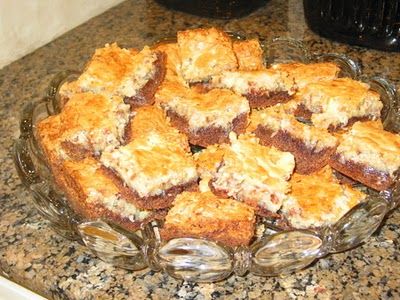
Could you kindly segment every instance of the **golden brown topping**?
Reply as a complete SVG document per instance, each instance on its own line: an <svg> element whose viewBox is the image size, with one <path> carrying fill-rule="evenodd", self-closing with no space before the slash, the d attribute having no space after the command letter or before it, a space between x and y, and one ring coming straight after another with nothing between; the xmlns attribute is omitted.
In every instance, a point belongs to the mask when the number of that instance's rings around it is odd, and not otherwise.
<svg viewBox="0 0 400 300"><path fill-rule="evenodd" d="M186 85L186 81L183 78L180 70L181 68L181 58L179 52L179 48L177 43L162 43L153 48L166 54L166 74L164 80L169 81L173 81L178 82L182 85Z"/></svg>
<svg viewBox="0 0 400 300"><path fill-rule="evenodd" d="M58 156L53 158L57 160L62 158L61 156L56 154L59 152L60 144L59 138L62 132L62 125L60 115L54 115L46 118L42 120L36 124L36 129L35 134L39 142L41 147L44 151L46 156L51 159L54 155Z"/></svg>
<svg viewBox="0 0 400 300"><path fill-rule="evenodd" d="M98 154L105 150L110 150L120 145L124 137L125 127L128 122L130 113L128 105L124 104L122 98L115 96L109 97L101 94L85 93L73 94L65 105L61 113L56 116L51 116L38 124L38 130L42 144L54 144L54 148L48 145L44 145L49 149L51 148L58 152L60 157L68 157L74 154L70 152L65 152L63 146L65 142L72 144L82 150L88 151L94 154Z"/></svg>
<svg viewBox="0 0 400 300"><path fill-rule="evenodd" d="M105 198L116 195L119 191L118 187L114 183L109 177L105 176L103 172L100 169L101 165L98 161L93 158L86 158L78 162L74 161L64 161L63 166L64 170L73 178L80 187L83 194L87 196L92 192L90 191L95 191L100 194Z"/></svg>
<svg viewBox="0 0 400 300"><path fill-rule="evenodd" d="M162 230L161 235L169 238L186 236L187 237L194 237L207 238L218 241L231 246L247 245L254 233L255 214L253 209L245 204L231 199L227 199L219 198L210 192L201 193L197 192L184 192L177 196L171 208L166 217L164 228Z"/></svg>
<svg viewBox="0 0 400 300"><path fill-rule="evenodd" d="M169 214L166 219L166 224L179 223L191 223L190 220L194 217L200 217L224 220L235 222L236 221L254 221L254 210L246 204L230 199L219 198L210 192L203 193L197 192L184 192L177 196L174 202Z"/></svg>
<svg viewBox="0 0 400 300"><path fill-rule="evenodd" d="M227 144L223 144L219 145L215 144L208 147L198 153L194 154L194 158L197 164L197 168L200 175L202 177L214 176L217 170L223 159L223 158Z"/></svg>
<svg viewBox="0 0 400 300"><path fill-rule="evenodd" d="M392 176L400 167L400 136L383 130L381 122L358 122L346 133L336 133L337 138L328 133L326 129L339 129L359 119L378 120L383 105L378 94L370 90L369 85L349 78L337 78L339 67L332 63L298 63L278 64L268 69L264 66L263 51L258 40L233 41L226 33L215 28L178 31L176 43L163 43L140 51L120 48L114 43L97 50L77 80L63 85L59 92L66 102L61 113L37 123L36 134L55 174L61 171L58 182L74 201L81 200L83 210L103 206L96 213L114 214L133 221L144 220L151 213L139 209L124 198L127 192L119 180L133 191L132 198L146 202L148 197L173 199L178 192L171 196L171 188L193 185L197 187L198 173L201 177L200 192L183 192L176 197L173 208L169 212L161 235L166 238L189 236L211 239L232 246L247 245L254 234L255 209L260 213L283 213L293 227L303 228L324 226L334 223L350 209L365 198L364 194L338 182L329 166L311 175L292 174L295 167L294 157L291 153L260 145L259 140L254 134L264 130L265 141L276 136L286 147L290 138L303 156L305 146L312 148L310 164L317 165L314 153L327 148L324 166L340 139L335 158L343 164L352 161ZM253 109L247 133L237 137L233 131L243 132L251 107L266 107L259 103L269 97L277 101L292 101L261 110ZM188 136L193 144L205 146L216 136L225 134L217 143L225 142L229 131L230 144L210 146L195 155L189 152ZM133 108L123 101L152 104L144 99L149 94L152 101L156 89L156 105ZM297 122L294 113L311 119L313 126ZM236 200L220 198L210 192L209 188L218 195L224 194ZM167 113L175 124L185 135L171 126ZM111 179L104 166L115 173Z"/></svg>
<svg viewBox="0 0 400 300"><path fill-rule="evenodd" d="M176 129L170 124L169 120L166 116L164 111L160 108L156 106L146 106L135 109L134 116L131 120L130 125L130 139L135 139L141 136L145 136L154 131L158 132L171 142L175 143L180 144L182 148L188 151L189 147L188 141L187 137Z"/></svg>
<svg viewBox="0 0 400 300"><path fill-rule="evenodd" d="M290 88L294 83L294 88L304 88L308 84L316 81L323 80L328 80L336 78L340 70L336 64L327 62L325 63L311 63L309 64L297 63L275 64L272 68L279 71L283 73L283 77L287 83Z"/></svg>
<svg viewBox="0 0 400 300"><path fill-rule="evenodd" d="M225 33L215 28L211 28L207 29L194 29L177 32L177 41L182 61L181 70L183 77L189 82L195 82L206 81L213 75L215 75L227 70L233 70L237 68L237 60L232 48L232 42L229 36Z"/></svg>
<svg viewBox="0 0 400 300"><path fill-rule="evenodd" d="M86 93L74 94L67 103L60 114L60 118L63 125L63 129L60 138L63 141L67 141L74 144L78 144L85 148L91 148L97 154L105 150L109 150L118 146L123 140L125 129L129 119L129 106L123 103L122 98L115 96L110 97L100 94Z"/></svg>
<svg viewBox="0 0 400 300"><path fill-rule="evenodd" d="M235 94L229 90L217 89L213 89L206 93L198 93L194 90L182 86L177 83L164 83L158 91L156 95L156 101L166 110L171 110L183 117L189 122L189 129L194 131L202 127L214 126L226 128L231 125L233 119L242 114L247 114L250 109L247 100L243 97Z"/></svg>
<svg viewBox="0 0 400 300"><path fill-rule="evenodd" d="M191 182L197 179L197 173L194 161L190 153L186 152L180 143L172 141L168 136L164 136L161 132L151 131L147 135L139 136L128 144L112 151L103 153L101 160L105 166L114 170L126 183L131 188L138 193L140 197L159 195L171 187Z"/></svg>
<svg viewBox="0 0 400 300"><path fill-rule="evenodd" d="M347 125L349 120L354 117L367 117L371 119L378 119L383 105L380 101L379 94L369 89L369 85L365 83L348 78L340 78L332 80L323 80L309 84L298 93L305 108L313 113L311 120L316 127L327 128L330 126L337 127L342 127Z"/></svg>
<svg viewBox="0 0 400 300"><path fill-rule="evenodd" d="M87 158L80 161L65 161L63 164L63 169L69 179L68 181L70 186L69 189L74 188L76 189L72 193L78 193L82 201L95 205L100 205L111 211L129 219L132 222L142 220L149 216L150 212L139 209L131 203L127 201L120 196L120 190L114 183L101 169L101 164L96 160L92 158Z"/></svg>
<svg viewBox="0 0 400 300"><path fill-rule="evenodd" d="M319 227L335 223L348 211L364 199L366 195L359 191L349 186L340 184L333 174L331 168L328 166L315 173L308 175L293 174L290 181L292 189L287 198L283 203L282 212L288 219L292 226L298 228Z"/></svg>
<svg viewBox="0 0 400 300"><path fill-rule="evenodd" d="M236 139L235 135L231 132L231 146L227 148L225 152L222 166L218 169L213 185L217 190L227 191L228 195L236 199L250 203L256 202L256 205L275 213L281 206L282 201L286 194L291 189L288 181L293 171L295 164L293 154L286 152L282 152L273 147L269 147L261 146L258 139L252 135L245 134Z"/></svg>
<svg viewBox="0 0 400 300"><path fill-rule="evenodd" d="M235 71L223 72L222 74L213 76L211 83L213 87L231 89L236 93L240 95L245 95L254 93L256 94L272 92L283 91L287 91L291 93L287 88L283 80L281 75L278 71L271 69L260 69L262 70L248 71Z"/></svg>
<svg viewBox="0 0 400 300"><path fill-rule="evenodd" d="M84 91L90 91L98 93L107 93L129 97L135 96L142 87L154 76L156 69L155 62L157 58L156 52L151 50L146 46L141 52L119 48L115 43L111 45L107 45L103 48L97 49L94 55L77 81L80 88Z"/></svg>

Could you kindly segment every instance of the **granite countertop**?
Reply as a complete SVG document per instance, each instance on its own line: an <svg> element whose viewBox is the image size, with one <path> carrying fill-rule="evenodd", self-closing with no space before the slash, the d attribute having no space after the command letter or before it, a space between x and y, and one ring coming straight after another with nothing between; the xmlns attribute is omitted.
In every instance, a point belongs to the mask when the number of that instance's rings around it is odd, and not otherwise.
<svg viewBox="0 0 400 300"><path fill-rule="evenodd" d="M344 53L361 63L365 74L385 76L399 87L400 81L400 53L388 53L343 45L316 36L305 25L302 10L302 1L273 0L247 17L229 21L213 20L170 11L150 0L134 0L125 2L76 28L36 51L0 70L1 197L0 208L0 269L3 275L49 298L72 299L124 298L139 299L147 298L156 299L177 298L184 299L268 299L307 298L383 299L400 298L400 210L396 211L389 216L382 227L362 246L347 252L332 255L320 260L305 270L292 275L278 277L232 276L225 281L209 284L188 283L176 280L162 273L156 273L148 269L136 272L116 268L96 258L77 242L72 242L57 235L34 209L29 195L17 176L12 160L12 143L19 136L18 122L19 114L24 104L42 97L49 82L56 73L69 68L81 69L95 49L115 40L120 46L140 48L165 36L172 36L179 30L191 27L215 25L230 31L267 38L273 36L286 36L303 39L308 47L315 53L332 52Z"/></svg>

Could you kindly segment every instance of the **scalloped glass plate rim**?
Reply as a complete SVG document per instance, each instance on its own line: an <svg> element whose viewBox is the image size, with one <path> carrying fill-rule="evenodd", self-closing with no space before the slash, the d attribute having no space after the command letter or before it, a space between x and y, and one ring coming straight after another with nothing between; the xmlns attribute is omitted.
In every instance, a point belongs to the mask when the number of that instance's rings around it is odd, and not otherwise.
<svg viewBox="0 0 400 300"><path fill-rule="evenodd" d="M381 223L387 212L398 205L397 186L391 191L370 194L367 201L358 205L351 210L335 224L316 230L297 229L286 231L275 228L273 224L266 222L265 226L273 230L271 234L264 235L248 247L229 248L214 242L199 239L199 243L206 245L208 250L219 247L231 261L228 269L224 269L219 277L200 271L205 268L199 265L197 270L177 270L175 266L167 265L170 258L162 257L171 243L179 243L181 239L160 243L157 227L160 224L150 223L137 232L133 233L101 220L92 221L79 219L69 208L65 200L55 194L49 181L41 177L33 160L41 158L31 150L36 148L33 133L35 109L42 104L46 111L41 113L54 114L58 109L58 89L63 82L70 77L79 74L74 71L64 71L54 77L48 89L46 97L37 103L28 103L23 112L20 125L21 135L14 145L14 161L21 180L31 191L37 209L53 226L59 233L70 239L75 239L84 244L99 257L118 266L136 270L148 266L154 270L162 269L175 278L203 282L212 282L226 278L233 272L241 276L250 270L258 275L272 276L294 271L305 267L318 258L334 252L343 251L357 246L369 237ZM301 61L335 61L345 68L345 74L357 79L362 78L378 85L389 98L388 108L384 121L387 127L393 126L395 131L400 127L396 89L383 78L375 77L370 79L361 76L360 68L354 61L341 54L332 53L317 55L310 54L301 41L276 37L264 45L266 63L282 62L282 48L287 46L289 55L283 59L294 61L294 57L299 56ZM288 260L286 266L282 256L275 253L271 243L278 241L282 244L297 242L300 248L308 239L314 249L301 251L297 260ZM258 253L268 254L264 260L269 262L264 265L257 265L256 261ZM371 222L370 227L366 228L357 227L357 221L363 218ZM363 236L348 236L348 228L356 230ZM126 244L126 254L122 245L113 244L123 237ZM355 222L349 224L346 220L354 218ZM289 237L289 242L282 239L283 235ZM341 246L340 237L346 242ZM279 45L280 53L274 52ZM139 257L132 258L135 252ZM339 228L334 228L340 224L344 224ZM93 228L92 233L86 229ZM195 259L202 260L201 255ZM278 242L276 250L280 250ZM112 243L111 249L106 248Z"/></svg>

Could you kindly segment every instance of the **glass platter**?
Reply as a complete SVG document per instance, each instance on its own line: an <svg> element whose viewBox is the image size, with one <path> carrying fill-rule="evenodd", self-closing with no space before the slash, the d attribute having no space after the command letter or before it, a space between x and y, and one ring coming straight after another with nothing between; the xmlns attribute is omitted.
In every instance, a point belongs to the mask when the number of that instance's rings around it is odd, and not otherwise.
<svg viewBox="0 0 400 300"><path fill-rule="evenodd" d="M63 71L51 81L46 97L35 103L28 103L22 113L20 124L20 137L14 144L14 159L17 171L23 183L32 195L34 205L42 216L49 221L54 230L66 238L80 242L92 251L97 257L118 267L134 270L149 268L155 271L164 271L174 278L197 282L213 282L222 280L233 274L243 276L249 272L261 276L273 276L292 272L304 268L317 259L333 253L347 250L356 247L368 239L380 225L386 214L400 204L398 179L391 189L379 193L361 186L368 195L366 200L353 208L334 225L312 230L280 230L272 220L264 219L260 221L257 238L249 247L241 246L233 249L211 241L192 238L178 238L167 242L161 241L158 230L162 224L158 221L151 222L136 232L129 232L105 220L84 220L73 212L65 198L55 185L48 167L33 134L35 124L43 118L60 112L63 105L58 94L59 87L66 81L75 79L79 73L74 71ZM341 69L340 77L346 76L369 83L372 89L380 93L384 106L382 113L382 120L386 130L400 132L400 117L396 91L393 85L379 77L368 78L363 76L357 64L343 55L335 54L312 55L299 40L276 38L264 43L265 60L268 65L278 63L296 61L300 62L329 61L337 63Z"/></svg>

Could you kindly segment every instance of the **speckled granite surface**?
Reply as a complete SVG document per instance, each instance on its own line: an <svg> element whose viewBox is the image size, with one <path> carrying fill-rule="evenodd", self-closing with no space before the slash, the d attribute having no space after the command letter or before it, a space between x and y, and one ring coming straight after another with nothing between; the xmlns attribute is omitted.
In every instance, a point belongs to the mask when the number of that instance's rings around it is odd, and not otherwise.
<svg viewBox="0 0 400 300"><path fill-rule="evenodd" d="M304 271L283 277L266 278L249 275L242 277L233 276L222 282L211 284L194 284L177 281L161 273L155 273L148 270L133 272L115 268L95 258L80 244L63 239L50 229L48 222L37 214L30 201L30 197L21 184L14 169L10 152L14 139L18 137L18 116L23 105L42 96L50 80L57 72L69 68L80 69L96 47L100 47L106 43L116 41L123 46L141 47L165 36L174 35L177 30L191 27L217 25L225 29L249 35L254 34L264 38L271 36L287 36L303 39L313 52L336 52L345 53L362 64L365 73L385 76L400 86L400 53L387 53L342 45L318 37L307 29L303 21L301 1L272 1L249 16L242 19L227 21L216 21L168 11L152 1L139 0L126 2L91 20L31 54L0 70L0 157L1 175L0 214L0 269L13 280L49 298L74 299L97 299L102 298L129 299L167 299L171 298L188 299L286 299L290 298L347 299L400 299L400 210L396 211L386 220L384 225L365 245L345 253L336 254L320 260Z"/></svg>

